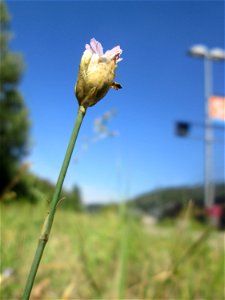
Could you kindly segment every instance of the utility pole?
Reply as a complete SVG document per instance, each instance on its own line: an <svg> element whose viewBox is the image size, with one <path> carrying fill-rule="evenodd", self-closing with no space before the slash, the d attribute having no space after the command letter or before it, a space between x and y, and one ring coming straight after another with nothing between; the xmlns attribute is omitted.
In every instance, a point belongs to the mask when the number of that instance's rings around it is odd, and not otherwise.
<svg viewBox="0 0 225 300"><path fill-rule="evenodd" d="M202 45L197 45L190 48L188 52L191 56L195 57L204 58L204 80L205 102L205 112L204 123L205 127L204 138L204 146L205 150L204 159L204 197L205 207L207 208L211 207L214 203L214 188L212 170L213 163L212 159L213 155L212 151L213 141L213 129L209 112L209 101L212 94L212 61L214 60L221 61L225 61L225 52L223 49L215 48L209 51L207 47Z"/></svg>

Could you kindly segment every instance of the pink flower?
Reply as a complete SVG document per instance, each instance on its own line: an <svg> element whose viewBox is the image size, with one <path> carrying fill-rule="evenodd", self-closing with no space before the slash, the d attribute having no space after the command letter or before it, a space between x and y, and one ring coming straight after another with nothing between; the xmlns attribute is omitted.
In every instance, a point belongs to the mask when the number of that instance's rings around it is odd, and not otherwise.
<svg viewBox="0 0 225 300"><path fill-rule="evenodd" d="M78 76L77 82L75 88L75 93L78 100L79 104L85 107L91 106L95 104L105 96L111 87L117 89L121 88L121 85L115 82L114 83L115 73L117 63L121 61L120 55L123 53L119 46L114 47L113 49L109 50L104 53L101 43L92 38L90 44L86 44L86 48L81 59Z"/></svg>

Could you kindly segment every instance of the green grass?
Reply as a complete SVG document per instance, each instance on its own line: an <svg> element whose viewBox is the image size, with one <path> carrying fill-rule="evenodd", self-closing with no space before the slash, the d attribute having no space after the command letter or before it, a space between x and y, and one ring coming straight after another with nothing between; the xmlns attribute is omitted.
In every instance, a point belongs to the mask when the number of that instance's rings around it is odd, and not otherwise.
<svg viewBox="0 0 225 300"><path fill-rule="evenodd" d="M186 217L179 219L176 223L150 226L144 225L141 220L126 216L124 213L108 212L96 214L76 214L70 211L58 210L49 241L46 247L33 290L32 299L156 299L191 300L195 299L220 300L224 299L224 272L223 233L207 229L201 226L197 226ZM47 208L42 204L34 206L22 203L10 205L1 205L1 281L1 299L13 300L21 298L27 274L29 270L44 217ZM3 275L6 268L12 268L15 273L7 280Z"/></svg>

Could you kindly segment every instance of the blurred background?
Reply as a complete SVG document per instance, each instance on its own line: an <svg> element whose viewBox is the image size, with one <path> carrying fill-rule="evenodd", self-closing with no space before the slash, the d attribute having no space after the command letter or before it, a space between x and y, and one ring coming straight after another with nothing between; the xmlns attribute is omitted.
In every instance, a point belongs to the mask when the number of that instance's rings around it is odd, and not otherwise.
<svg viewBox="0 0 225 300"><path fill-rule="evenodd" d="M0 194L2 218L2 253L1 278L3 299L19 299L42 223L62 163L78 108L74 90L80 59L87 43L94 37L101 42L105 51L119 45L123 49L122 60L118 65L116 79L123 87L120 91L111 90L103 100L87 111L67 174L60 204L53 230L32 296L35 299L180 299L223 299L223 259L222 232L217 229L224 229L224 123L225 119L224 36L224 1L66 1L1 1L0 27L0 116L1 168ZM198 270L205 269L204 273L194 274L197 265ZM65 264L65 253L68 260Z"/></svg>

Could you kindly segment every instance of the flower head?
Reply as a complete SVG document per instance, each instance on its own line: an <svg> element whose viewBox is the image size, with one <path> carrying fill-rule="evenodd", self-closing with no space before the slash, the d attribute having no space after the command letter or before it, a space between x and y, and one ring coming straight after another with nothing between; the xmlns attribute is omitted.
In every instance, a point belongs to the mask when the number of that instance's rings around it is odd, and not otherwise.
<svg viewBox="0 0 225 300"><path fill-rule="evenodd" d="M108 91L111 87L117 89L121 88L121 85L115 82L114 83L115 73L116 67L118 62L122 60L120 57L122 51L119 46L114 47L113 49L109 50L104 53L101 43L92 38L90 44L86 44L86 48L81 59L79 70L78 77L75 87L75 93L78 100L79 104L85 107L91 106L95 104L106 95Z"/></svg>

